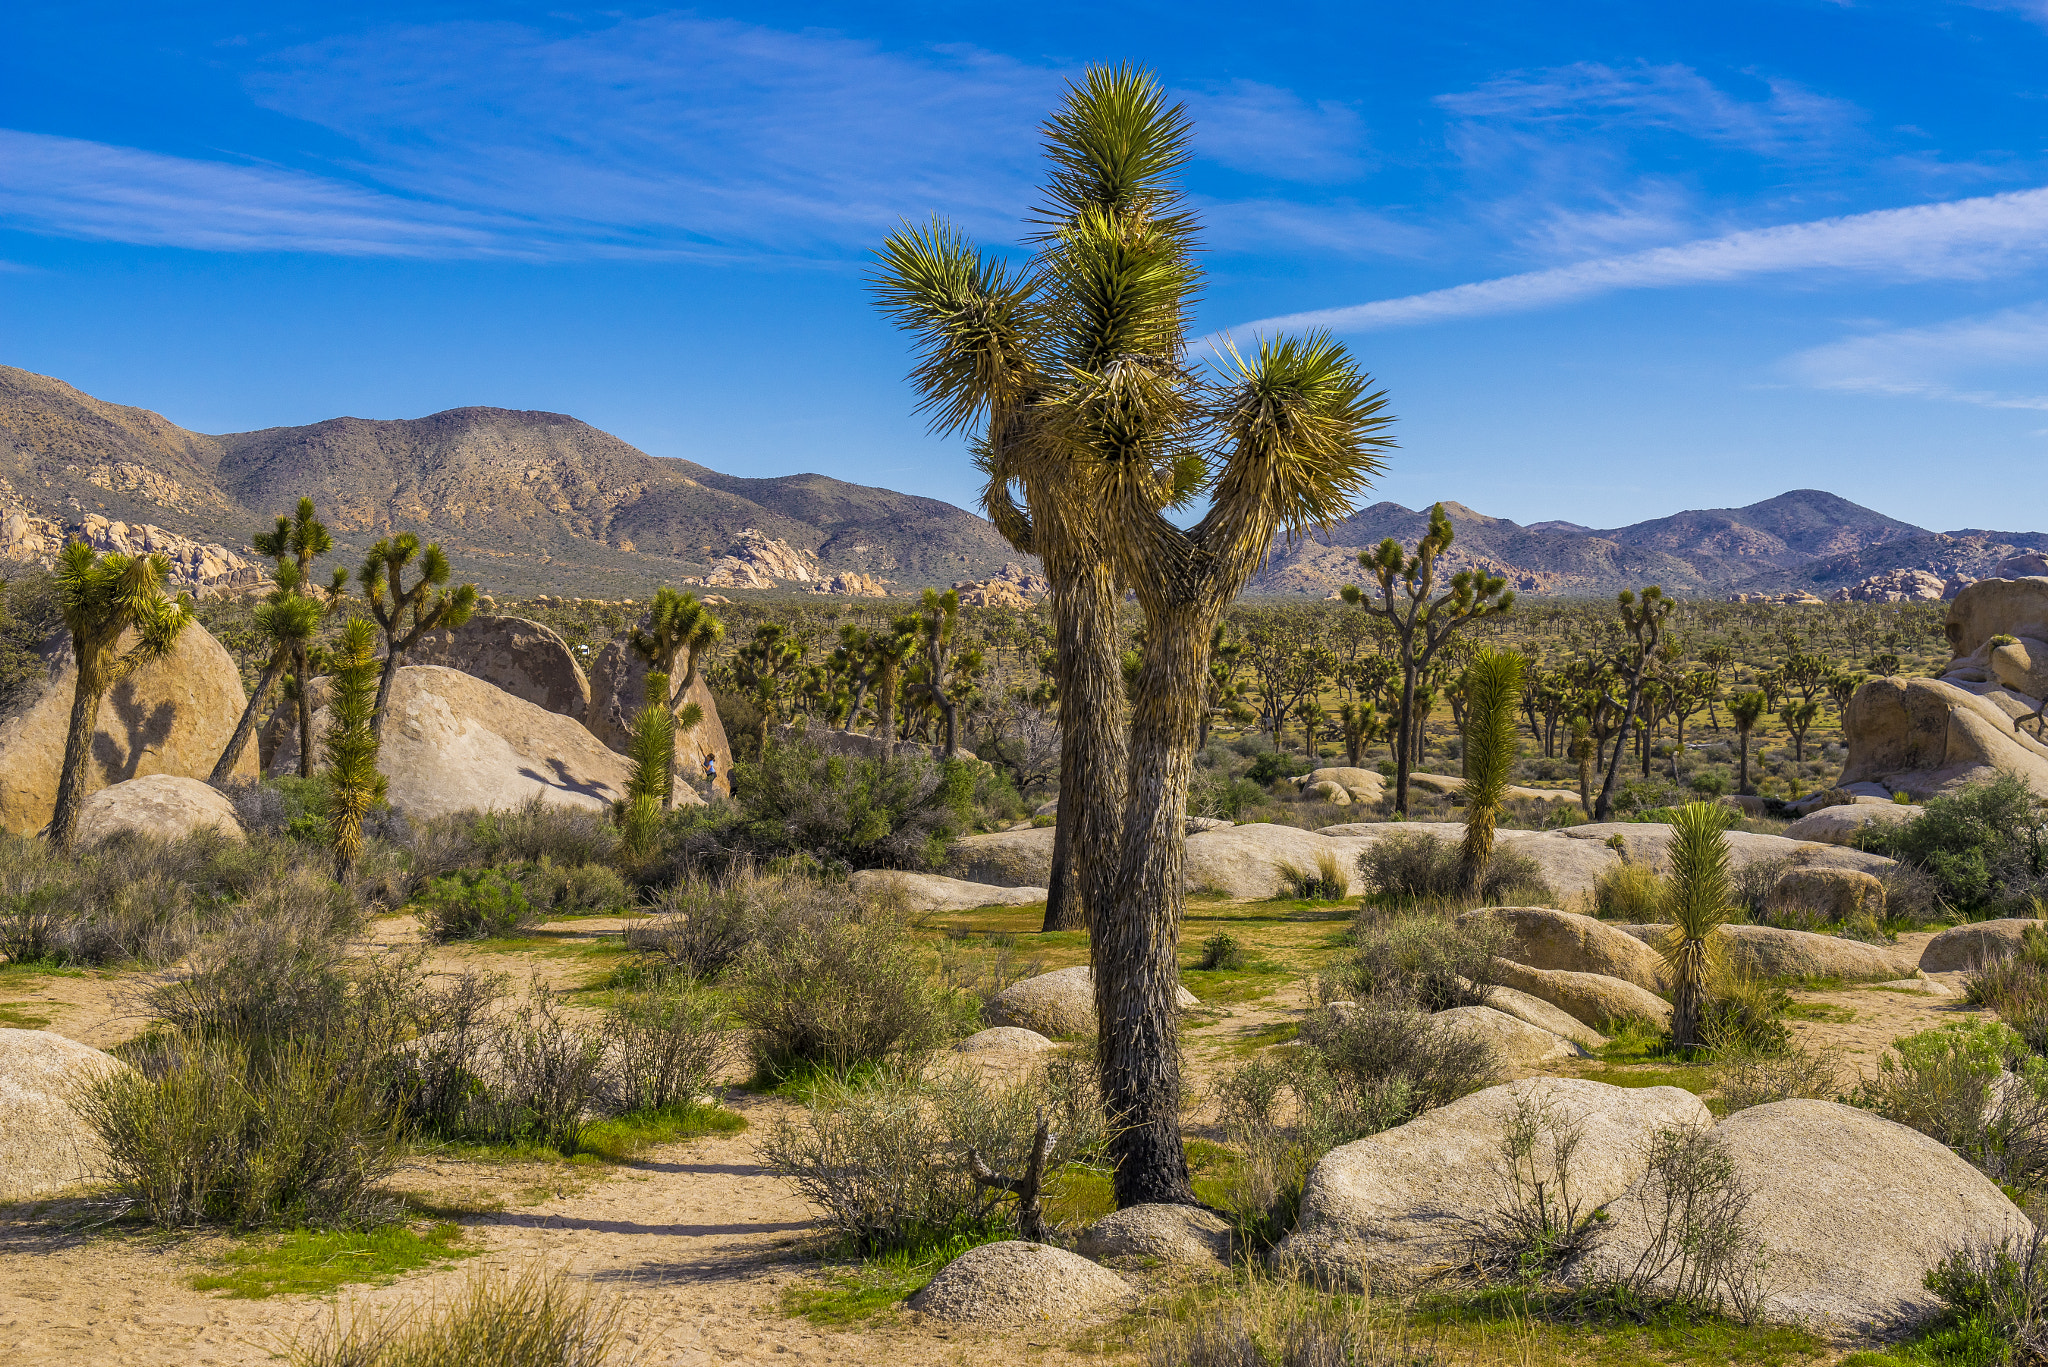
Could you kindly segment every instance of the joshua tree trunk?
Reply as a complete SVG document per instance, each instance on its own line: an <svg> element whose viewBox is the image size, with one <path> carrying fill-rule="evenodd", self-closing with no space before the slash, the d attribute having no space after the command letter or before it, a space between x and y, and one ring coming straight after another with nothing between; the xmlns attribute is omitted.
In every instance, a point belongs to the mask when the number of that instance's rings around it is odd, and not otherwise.
<svg viewBox="0 0 2048 1367"><path fill-rule="evenodd" d="M1404 676L1397 725L1398 735L1396 743L1397 761L1394 810L1405 814L1408 810L1410 774L1412 770L1411 755L1414 747L1413 734L1416 727L1414 714L1416 689L1415 670L1406 670Z"/></svg>
<svg viewBox="0 0 2048 1367"><path fill-rule="evenodd" d="M401 666L403 656L395 641L387 644L387 651L381 666L375 702L374 729L380 742L387 713L387 705L397 670Z"/></svg>
<svg viewBox="0 0 2048 1367"><path fill-rule="evenodd" d="M88 688L85 681L86 661L80 661L79 684L76 688L67 728L65 752L52 816L48 828L48 839L56 849L69 853L75 841L77 825L85 794L86 772L98 709L105 690Z"/></svg>
<svg viewBox="0 0 2048 1367"><path fill-rule="evenodd" d="M256 682L255 687L236 728L208 780L209 784L218 787L231 778L255 730L256 722L264 703L287 664L291 652L287 649L279 649L273 656Z"/></svg>
<svg viewBox="0 0 2048 1367"><path fill-rule="evenodd" d="M1180 1058L1178 1043L1178 938L1184 911L1185 805L1198 725L1197 709L1214 619L1223 604L1199 599L1148 613L1143 681L1131 726L1130 785L1117 880L1107 905L1098 912L1094 928L1095 989L1100 1028L1103 1097L1116 1130L1110 1146L1119 1208L1144 1203L1195 1204L1179 1128Z"/></svg>
<svg viewBox="0 0 2048 1367"><path fill-rule="evenodd" d="M311 702L311 680L309 676L309 654L305 646L299 646L293 652L294 669L298 683L296 703L297 722L299 731L299 777L306 780L312 778L313 714Z"/></svg>
<svg viewBox="0 0 2048 1367"><path fill-rule="evenodd" d="M1127 763L1124 695L1117 616L1118 597L1113 569L1093 556L1047 556L1049 571L1059 561L1053 608L1060 676L1061 767L1060 814L1056 846L1065 838L1067 861L1048 901L1045 930L1092 929L1091 909L1103 905L1116 870Z"/></svg>

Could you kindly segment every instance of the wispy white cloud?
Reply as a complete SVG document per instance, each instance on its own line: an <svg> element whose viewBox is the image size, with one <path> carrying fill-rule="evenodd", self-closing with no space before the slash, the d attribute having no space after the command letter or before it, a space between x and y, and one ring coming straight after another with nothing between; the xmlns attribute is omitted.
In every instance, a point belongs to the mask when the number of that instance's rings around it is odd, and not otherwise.
<svg viewBox="0 0 2048 1367"><path fill-rule="evenodd" d="M1731 282L1763 275L1791 273L1853 273L1899 280L1986 278L2016 270L2048 254L2048 188L1757 229L1353 306L1310 311L1244 324L1243 329L1318 327L1347 332L1530 310L1617 291Z"/></svg>
<svg viewBox="0 0 2048 1367"><path fill-rule="evenodd" d="M1197 201L1205 245L1223 251L1309 251L1355 258L1421 258L1442 247L1442 234L1354 203L1306 204L1282 199Z"/></svg>
<svg viewBox="0 0 2048 1367"><path fill-rule="evenodd" d="M1831 144L1854 125L1859 115L1854 106L1775 77L1758 78L1764 89L1759 98L1745 99L1725 91L1690 67L1675 64L1616 67L1598 63L1579 63L1543 71L1503 76L1471 90L1438 96L1437 104L1462 118L1527 125L1592 122L1608 130L1631 126L1654 129L1770 155L1806 154Z"/></svg>
<svg viewBox="0 0 2048 1367"><path fill-rule="evenodd" d="M1356 111L1342 102L1309 102L1291 90L1247 80L1237 80L1221 86L1181 94L1199 128L1198 149L1203 158L1237 170L1283 180L1330 183L1352 179L1370 170L1365 125Z"/></svg>
<svg viewBox="0 0 2048 1367"><path fill-rule="evenodd" d="M2039 391L2038 381L2043 364L2048 362L2048 305L2038 304L1926 327L1870 332L1799 352L1784 362L1790 376L1813 387L1846 392L1929 398L2005 409L2048 410L2048 395ZM1999 384L2002 379L2020 380L2018 385Z"/></svg>
<svg viewBox="0 0 2048 1367"><path fill-rule="evenodd" d="M0 220L15 226L85 238L224 251L305 251L349 255L431 255L523 252L521 224L403 198L335 180L267 166L185 159L82 140L0 129Z"/></svg>

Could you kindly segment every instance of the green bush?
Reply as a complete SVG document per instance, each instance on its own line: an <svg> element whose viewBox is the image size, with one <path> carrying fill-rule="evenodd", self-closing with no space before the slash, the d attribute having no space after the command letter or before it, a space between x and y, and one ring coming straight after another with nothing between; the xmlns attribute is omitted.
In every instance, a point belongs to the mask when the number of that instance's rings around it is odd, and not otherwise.
<svg viewBox="0 0 2048 1367"><path fill-rule="evenodd" d="M1469 885L1459 846L1426 832L1403 832L1381 838L1359 856L1358 867L1369 892L1381 898L1402 901L1461 901L1472 905L1553 904L1557 895L1543 881L1539 865L1509 844L1499 845L1486 865L1484 883L1476 890Z"/></svg>
<svg viewBox="0 0 2048 1367"><path fill-rule="evenodd" d="M1506 944L1507 930L1495 919L1480 917L1467 919L1430 911L1389 914L1369 908L1361 910L1353 922L1351 956L1324 977L1321 989L1328 999L1388 1000L1432 1012L1467 1005L1485 1005L1498 981L1496 958Z"/></svg>
<svg viewBox="0 0 2048 1367"><path fill-rule="evenodd" d="M2017 953L1995 959L1970 972L1965 979L1965 997L1970 1005L1987 1006L2023 1038L2035 1054L2048 1055L2048 928L2033 926L2025 927Z"/></svg>
<svg viewBox="0 0 2048 1367"><path fill-rule="evenodd" d="M1242 943L1228 933L1219 933L1204 942L1202 955L1197 966L1201 969L1210 971L1242 969L1248 961L1248 955Z"/></svg>
<svg viewBox="0 0 2048 1367"><path fill-rule="evenodd" d="M1264 787L1246 778L1234 778L1218 773L1199 773L1191 781L1188 800L1188 810L1191 815L1233 821L1241 820L1244 815L1267 802L1270 796Z"/></svg>
<svg viewBox="0 0 2048 1367"><path fill-rule="evenodd" d="M624 879L610 867L594 863L561 867L544 855L538 862L519 870L519 880L536 906L553 917L601 914L614 915L623 913L634 901Z"/></svg>
<svg viewBox="0 0 2048 1367"><path fill-rule="evenodd" d="M469 834L479 864L547 863L564 868L610 864L617 856L621 838L617 828L601 811L545 802L537 796L518 809L488 811L468 819Z"/></svg>
<svg viewBox="0 0 2048 1367"><path fill-rule="evenodd" d="M1314 767L1303 757L1284 752L1266 751L1255 756L1243 777L1265 789L1280 779L1306 774Z"/></svg>
<svg viewBox="0 0 2048 1367"><path fill-rule="evenodd" d="M430 937L439 942L511 935L536 923L540 918L519 878L492 868L446 875L435 879L416 897L416 912Z"/></svg>
<svg viewBox="0 0 2048 1367"><path fill-rule="evenodd" d="M1896 1054L1880 1058L1878 1073L1851 1098L1857 1104L1926 1134L1954 1150L1993 1179L2025 1195L2048 1190L2048 1062L2033 1054L2019 1035L2000 1021L1959 1021L1893 1041Z"/></svg>
<svg viewBox="0 0 2048 1367"><path fill-rule="evenodd" d="M1989 782L1971 785L1954 794L1930 799L1919 817L1898 826L1870 824L1857 834L1856 847L1910 862L1933 876L1942 898L1959 912L2025 914L2035 898L2048 898L2048 810L2018 775L2003 774Z"/></svg>
<svg viewBox="0 0 2048 1367"><path fill-rule="evenodd" d="M1910 1345L1914 1358L1948 1367L2040 1367L2048 1362L2048 1235L2037 1229L2026 1236L2008 1231L1995 1242L1983 1241L1953 1251L1926 1274L1925 1285L1943 1301L1943 1314Z"/></svg>
<svg viewBox="0 0 2048 1367"><path fill-rule="evenodd" d="M360 1228L393 1219L397 1204L375 1189L400 1161L402 1134L399 1119L383 1102L378 1084L341 1045L317 1040L278 1042L257 1054L233 1039L178 1034L159 1037L132 1052L136 1070L110 1074L87 1084L76 1103L79 1113L107 1148L109 1173L130 1203L157 1226L179 1228L204 1225Z"/></svg>
<svg viewBox="0 0 2048 1367"><path fill-rule="evenodd" d="M604 1026L617 1105L625 1111L648 1111L692 1104L705 1092L734 1049L727 1006L719 997L684 979L624 994L607 1013Z"/></svg>
<svg viewBox="0 0 2048 1367"><path fill-rule="evenodd" d="M1665 884L1648 865L1620 862L1604 870L1597 876L1593 892L1594 911L1599 918L1631 924L1655 923L1664 920Z"/></svg>
<svg viewBox="0 0 2048 1367"><path fill-rule="evenodd" d="M800 925L823 924L843 914L848 900L847 888L786 871L763 872L743 864L715 877L690 877L650 895L645 907L652 914L626 927L626 946L640 954L658 974L679 973L691 978L713 978L725 972L760 941L777 939Z"/></svg>
<svg viewBox="0 0 2048 1367"><path fill-rule="evenodd" d="M740 765L733 781L740 805L736 814L707 811L680 838L678 853L685 863L741 854L762 860L803 852L825 865L846 868L930 869L942 860L946 842L974 828L977 818L973 800L981 767L968 761L942 762L919 752L906 752L888 760L852 758L829 754L800 741L773 744L760 762Z"/></svg>
<svg viewBox="0 0 2048 1367"><path fill-rule="evenodd" d="M932 980L907 937L901 914L894 908L851 900L835 916L781 927L773 939L753 944L735 969L734 1011L752 1031L750 1042L758 1072L779 1080L820 1068L844 1078L863 1065L919 1062L954 1034L959 1024L950 996Z"/></svg>

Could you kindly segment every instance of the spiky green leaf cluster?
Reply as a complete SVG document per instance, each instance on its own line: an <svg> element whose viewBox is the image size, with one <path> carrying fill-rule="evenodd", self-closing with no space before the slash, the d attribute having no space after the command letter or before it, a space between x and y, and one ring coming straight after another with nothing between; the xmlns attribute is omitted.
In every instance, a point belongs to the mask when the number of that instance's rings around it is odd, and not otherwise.
<svg viewBox="0 0 2048 1367"><path fill-rule="evenodd" d="M1484 648L1474 651L1464 675L1465 723L1464 729L1466 824L1462 863L1475 885L1482 881L1486 863L1491 857L1500 808L1504 802L1520 749L1516 712L1521 696L1526 661L1517 652Z"/></svg>
<svg viewBox="0 0 2048 1367"><path fill-rule="evenodd" d="M337 866L344 875L352 869L363 848L363 820L385 791L387 782L377 768L379 745L373 724L380 663L376 655L377 631L368 619L353 616L344 624L331 660L332 693L328 705L328 723L323 739L328 764L327 815Z"/></svg>

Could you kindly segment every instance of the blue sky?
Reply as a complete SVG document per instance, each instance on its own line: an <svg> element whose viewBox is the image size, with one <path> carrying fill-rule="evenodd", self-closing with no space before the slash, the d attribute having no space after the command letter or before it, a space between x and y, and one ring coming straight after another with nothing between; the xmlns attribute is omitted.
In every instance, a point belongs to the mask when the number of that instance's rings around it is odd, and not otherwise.
<svg viewBox="0 0 2048 1367"><path fill-rule="evenodd" d="M1814 485L1931 528L2048 529L2048 2L1347 5L788 5L692 8L343 3L16 5L0 56L0 359L211 432L484 404L571 412L649 450L748 475L816 471L970 503L975 484L957 445L927 436L902 382L906 349L866 302L866 254L897 221L941 209L988 245L1014 245L1036 179L1036 123L1087 62L1147 63L1195 114L1199 156L1190 178L1208 233L1203 328L1243 337L1263 326L1329 326L1390 391L1402 444L1376 494L1415 506L1446 497L1501 516L1610 525Z"/></svg>

